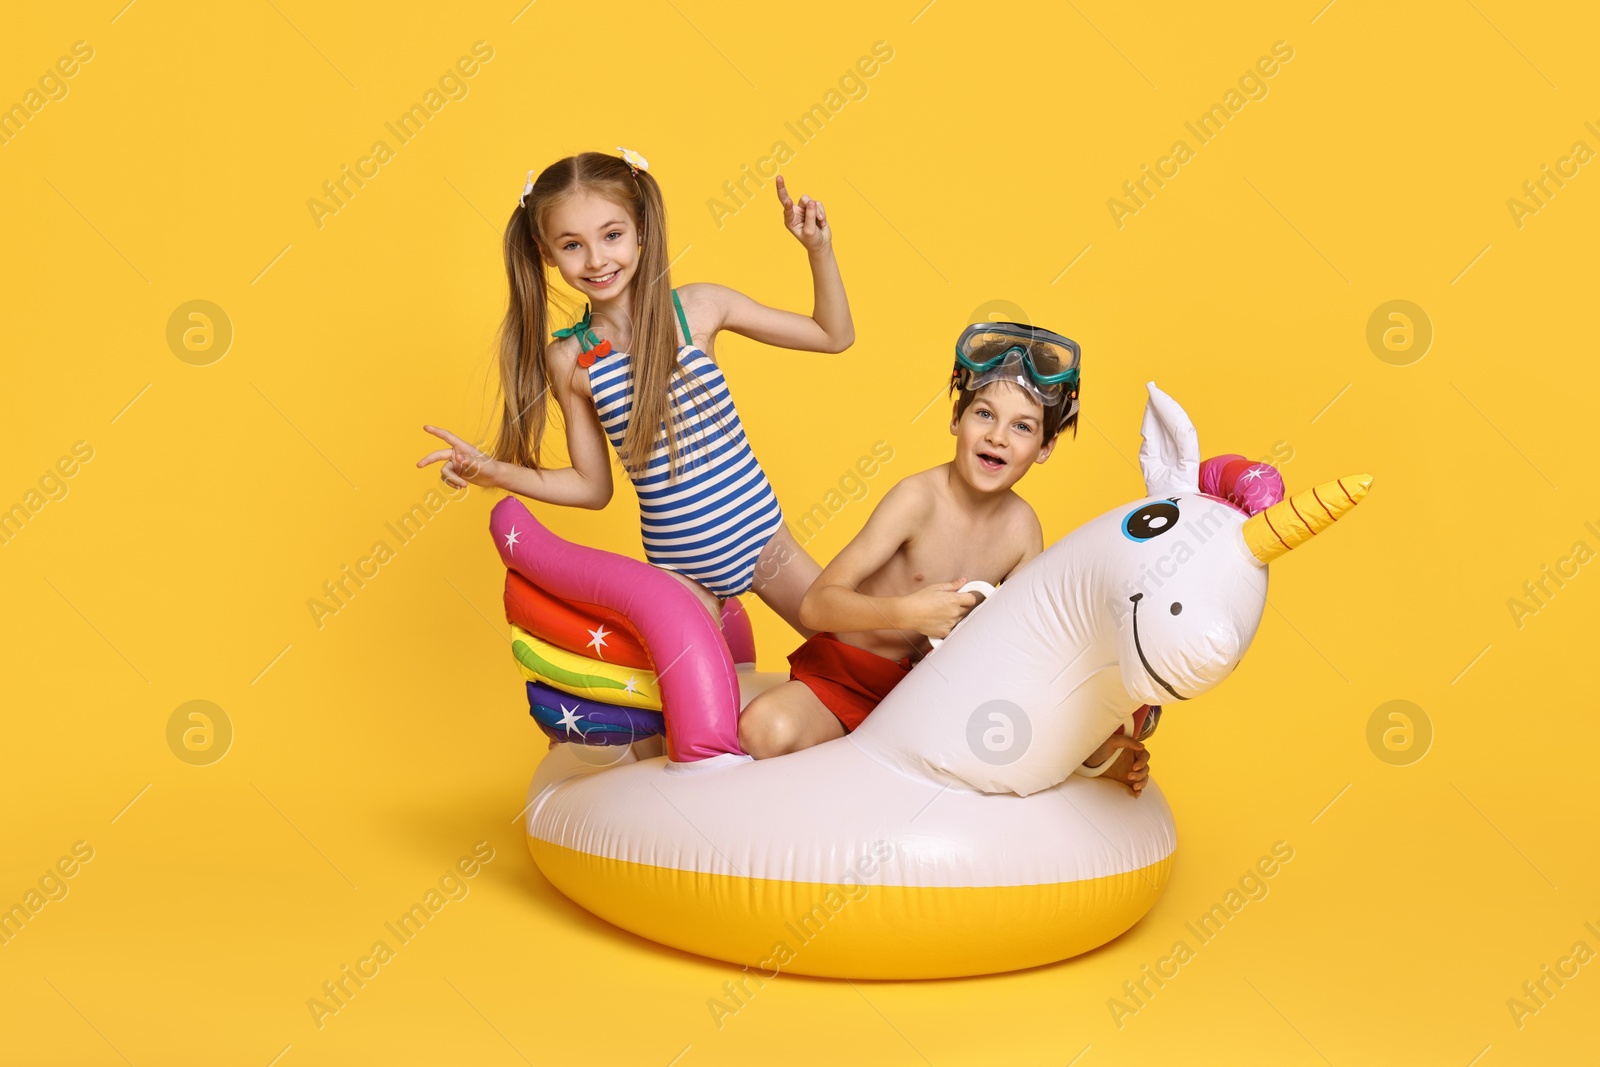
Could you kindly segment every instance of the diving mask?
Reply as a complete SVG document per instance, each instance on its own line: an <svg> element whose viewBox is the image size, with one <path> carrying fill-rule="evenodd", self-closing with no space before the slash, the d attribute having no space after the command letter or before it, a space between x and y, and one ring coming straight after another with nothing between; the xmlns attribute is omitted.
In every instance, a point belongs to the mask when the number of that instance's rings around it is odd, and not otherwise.
<svg viewBox="0 0 1600 1067"><path fill-rule="evenodd" d="M992 382L1005 381L1018 385L1033 396L1045 407L1065 404L1064 421L1074 416L1078 409L1078 392L1080 349L1077 342L1048 330L1018 323L976 323L964 329L956 345L957 360L952 377L953 383L975 391Z"/></svg>

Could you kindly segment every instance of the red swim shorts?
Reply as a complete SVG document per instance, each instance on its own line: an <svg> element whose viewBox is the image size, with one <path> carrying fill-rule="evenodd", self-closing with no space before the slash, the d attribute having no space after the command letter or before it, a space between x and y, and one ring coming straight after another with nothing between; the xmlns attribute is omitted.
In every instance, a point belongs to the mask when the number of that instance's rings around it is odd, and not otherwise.
<svg viewBox="0 0 1600 1067"><path fill-rule="evenodd" d="M841 641L832 632L818 632L787 657L791 667L790 679L804 682L848 731L853 731L878 704L910 671L912 663L909 656L898 661L888 659Z"/></svg>
<svg viewBox="0 0 1600 1067"><path fill-rule="evenodd" d="M1154 733L1159 721L1162 711L1162 705L1142 705L1133 713L1134 729L1133 735L1136 740L1142 741ZM1119 725L1114 734L1122 734L1126 732L1123 726Z"/></svg>

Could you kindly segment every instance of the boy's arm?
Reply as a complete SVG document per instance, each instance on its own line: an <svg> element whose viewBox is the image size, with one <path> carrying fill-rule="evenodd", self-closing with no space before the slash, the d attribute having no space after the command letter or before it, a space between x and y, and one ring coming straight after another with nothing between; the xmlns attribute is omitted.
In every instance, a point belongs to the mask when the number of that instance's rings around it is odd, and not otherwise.
<svg viewBox="0 0 1600 1067"><path fill-rule="evenodd" d="M1026 520L1022 536L1022 545L1020 558L1007 573L1003 581L1008 580L1020 569L1043 551L1043 541L1042 526L1031 506L1024 504L1027 509Z"/></svg>
<svg viewBox="0 0 1600 1067"><path fill-rule="evenodd" d="M858 591L859 584L883 567L927 521L933 502L917 480L907 479L892 487L875 509L860 533L823 570L804 597L799 610L802 623L809 628L837 632L856 632L888 629L926 633L937 630L928 636L943 637L977 600L973 593L955 593L961 582L937 583L909 596L871 596Z"/></svg>

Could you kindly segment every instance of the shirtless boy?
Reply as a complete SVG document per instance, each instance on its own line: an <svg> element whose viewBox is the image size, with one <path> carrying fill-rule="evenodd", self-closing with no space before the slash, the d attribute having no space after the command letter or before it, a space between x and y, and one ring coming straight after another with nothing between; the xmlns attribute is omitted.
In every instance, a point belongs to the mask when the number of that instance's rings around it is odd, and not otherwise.
<svg viewBox="0 0 1600 1067"><path fill-rule="evenodd" d="M743 710L738 728L741 747L758 759L784 754L840 737L857 726L931 647L929 638L944 638L978 601L978 594L958 590L972 578L997 585L1043 550L1042 528L1032 508L1012 489L1031 466L1049 459L1061 430L1077 425L1079 349L1075 342L1046 330L1012 323L983 323L968 328L960 337L950 389L959 390L949 428L957 440L954 460L903 479L884 496L861 531L820 574L799 605L802 623L819 631L789 656L792 679L758 696ZM1125 747L1135 750L1104 773L1138 793L1147 777L1148 754L1140 741L1116 735L1087 761L1096 767Z"/></svg>

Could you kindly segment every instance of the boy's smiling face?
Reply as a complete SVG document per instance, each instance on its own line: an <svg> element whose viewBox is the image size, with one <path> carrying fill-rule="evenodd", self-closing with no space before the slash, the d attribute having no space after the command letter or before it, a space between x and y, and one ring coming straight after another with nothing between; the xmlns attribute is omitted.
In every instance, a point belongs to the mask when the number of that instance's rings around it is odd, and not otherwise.
<svg viewBox="0 0 1600 1067"><path fill-rule="evenodd" d="M1009 489L1025 474L1031 464L1045 462L1056 443L1043 441L1043 408L1037 400L1020 387L1003 382L993 382L983 387L963 412L952 417L951 432L958 438L954 468L963 479L982 492L999 492Z"/></svg>

